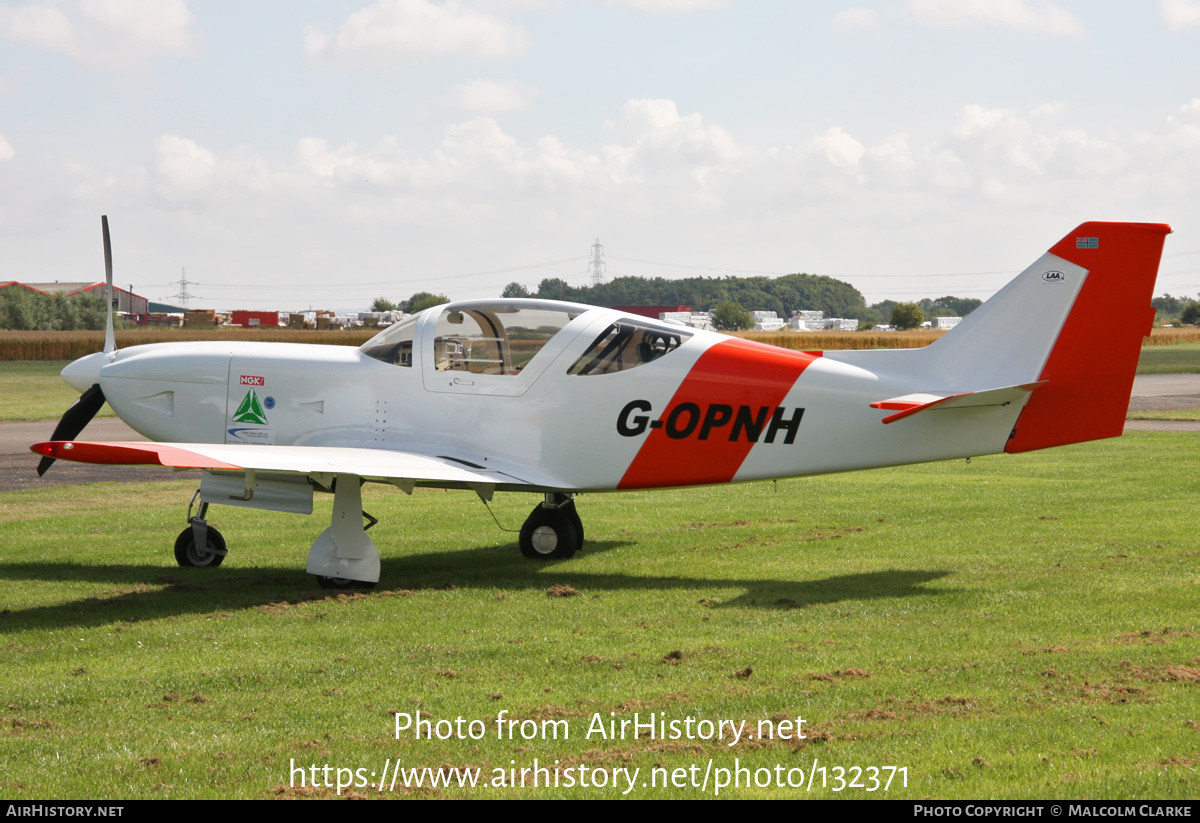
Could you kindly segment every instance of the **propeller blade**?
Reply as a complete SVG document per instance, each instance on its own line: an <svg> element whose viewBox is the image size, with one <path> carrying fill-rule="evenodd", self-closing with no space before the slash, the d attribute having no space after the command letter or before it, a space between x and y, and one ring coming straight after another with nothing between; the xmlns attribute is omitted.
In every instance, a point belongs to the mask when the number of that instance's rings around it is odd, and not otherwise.
<svg viewBox="0 0 1200 823"><path fill-rule="evenodd" d="M74 440L102 407L106 400L99 384L93 385L66 411L54 430L51 441ZM39 462L37 469L40 478L55 461L54 457L44 456Z"/></svg>
<svg viewBox="0 0 1200 823"><path fill-rule="evenodd" d="M103 352L108 353L116 350L112 301L113 295L113 270L110 237L107 216L102 214L102 228L104 255L107 287L106 291L107 309L105 340Z"/></svg>

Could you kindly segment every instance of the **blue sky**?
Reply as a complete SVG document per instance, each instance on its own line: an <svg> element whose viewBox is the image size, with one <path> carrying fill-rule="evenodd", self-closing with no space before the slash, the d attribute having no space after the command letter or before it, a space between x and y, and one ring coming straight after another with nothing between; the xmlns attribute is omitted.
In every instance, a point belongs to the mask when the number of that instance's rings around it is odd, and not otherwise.
<svg viewBox="0 0 1200 823"><path fill-rule="evenodd" d="M184 267L203 305L219 308L364 308L375 295L398 299L424 289L462 298L495 296L512 279L532 287L545 276L585 283L588 248L599 237L611 276L812 272L847 279L873 301L950 294L985 297L1084 219L1143 220L1173 224L1157 292L1196 295L1200 281L1200 1L891 0L871 3L716 0L433 0L208 2L177 0L5 0L0 3L0 281L102 278L98 215L111 217L117 281L153 298L169 297Z"/></svg>

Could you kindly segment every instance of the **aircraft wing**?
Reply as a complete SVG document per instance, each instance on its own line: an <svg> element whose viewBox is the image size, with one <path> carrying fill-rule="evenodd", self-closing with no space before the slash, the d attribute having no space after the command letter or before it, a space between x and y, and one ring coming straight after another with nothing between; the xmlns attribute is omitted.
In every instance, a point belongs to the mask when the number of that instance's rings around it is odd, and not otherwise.
<svg viewBox="0 0 1200 823"><path fill-rule="evenodd" d="M344 474L391 481L444 484L533 486L532 482L471 462L444 456L432 456L393 450L342 447L136 442L49 441L32 445L30 451L49 457L87 463L135 465L158 465L176 468L194 468L211 470L276 472L315 475Z"/></svg>
<svg viewBox="0 0 1200 823"><path fill-rule="evenodd" d="M1047 381L1045 381L972 392L948 393L916 393L871 403L872 408L898 412L883 418L881 422L886 425L918 413L935 409L943 409L1007 405L1013 402L1019 402L1023 405L1033 391Z"/></svg>

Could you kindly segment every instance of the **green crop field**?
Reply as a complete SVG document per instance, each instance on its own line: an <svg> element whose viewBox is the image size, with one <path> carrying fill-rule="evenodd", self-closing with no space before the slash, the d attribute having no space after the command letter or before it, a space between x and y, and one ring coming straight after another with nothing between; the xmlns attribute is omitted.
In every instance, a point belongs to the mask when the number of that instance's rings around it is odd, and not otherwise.
<svg viewBox="0 0 1200 823"><path fill-rule="evenodd" d="M470 493L368 488L364 506L382 522L371 532L384 558L376 591L330 596L302 571L308 546L329 521L327 497L312 517L213 507L232 552L220 569L179 569L170 554L192 487L186 481L56 488L0 494L0 553L4 760L0 792L6 798L336 797L340 796L427 797L731 797L1061 798L1195 798L1200 790L1200 637L1195 502L1200 492L1200 448L1191 434L1136 433L1114 440L1035 453L752 485L580 497L588 543L573 561L529 563ZM515 529L536 499L531 495L500 495L493 505L501 524ZM650 715L666 734L647 737Z"/></svg>

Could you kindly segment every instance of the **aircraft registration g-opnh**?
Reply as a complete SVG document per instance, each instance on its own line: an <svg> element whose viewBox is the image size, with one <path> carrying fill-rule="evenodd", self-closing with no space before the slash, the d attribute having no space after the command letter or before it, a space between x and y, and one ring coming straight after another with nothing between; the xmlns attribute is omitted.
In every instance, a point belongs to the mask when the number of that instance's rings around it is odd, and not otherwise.
<svg viewBox="0 0 1200 823"><path fill-rule="evenodd" d="M942 338L926 348L908 350L797 352L591 306L542 300L473 300L430 308L384 330L361 347L251 342L181 342L116 349L110 319L104 351L76 360L61 373L83 396L64 416L50 442L35 444L41 474L57 458L93 463L148 464L205 470L174 551L183 566L217 566L226 556L225 540L206 520L211 503L310 514L315 490L334 494L332 522L309 549L307 568L323 586L372 586L379 580L380 559L362 512L362 483L389 483L410 494L416 486L471 489L487 502L495 491L533 492L543 496L521 528L519 545L526 558L568 559L582 546L584 529L573 499L577 493L675 487L780 478L1043 448L1121 435L1143 336L1150 333L1154 312L1150 303L1168 225L1090 222L1079 226ZM106 400L120 418L152 442L86 442L73 440ZM111 256L104 220L106 267L111 285Z"/></svg>

